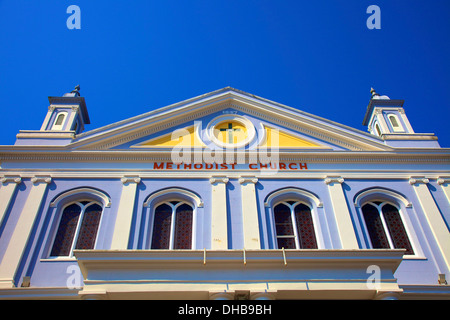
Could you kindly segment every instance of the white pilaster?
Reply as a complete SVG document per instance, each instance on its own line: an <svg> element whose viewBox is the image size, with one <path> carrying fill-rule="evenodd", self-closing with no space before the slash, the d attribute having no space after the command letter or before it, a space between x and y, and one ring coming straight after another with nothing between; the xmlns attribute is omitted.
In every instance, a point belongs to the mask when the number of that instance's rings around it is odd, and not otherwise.
<svg viewBox="0 0 450 320"><path fill-rule="evenodd" d="M41 127L40 131L45 131L47 128L49 124L49 122L53 112L54 112L55 108L54 106L49 106L48 109L48 111L44 121Z"/></svg>
<svg viewBox="0 0 450 320"><path fill-rule="evenodd" d="M407 117L403 108L399 108L398 110L402 119L406 126L408 134L409 133L415 133Z"/></svg>
<svg viewBox="0 0 450 320"><path fill-rule="evenodd" d="M390 133L389 128L383 115L382 109L380 108L375 108L375 112L377 119L382 131L382 133Z"/></svg>
<svg viewBox="0 0 450 320"><path fill-rule="evenodd" d="M21 177L15 176L2 176L0 179L1 184L0 185L0 226L2 225L4 217L8 209L16 188L18 184L20 184L22 180Z"/></svg>
<svg viewBox="0 0 450 320"><path fill-rule="evenodd" d="M409 182L413 187L416 193L430 227L448 268L450 268L450 234L447 228L444 220L428 188L429 179L422 177L410 177Z"/></svg>
<svg viewBox="0 0 450 320"><path fill-rule="evenodd" d="M358 243L357 241L350 214L342 187L344 180L342 177L326 177L325 182L327 184L337 225L338 230L341 243L342 249L359 249Z"/></svg>
<svg viewBox="0 0 450 320"><path fill-rule="evenodd" d="M23 253L28 241L36 217L40 209L42 201L48 185L52 181L51 177L33 177L31 180L33 185L21 212L10 240L2 259L0 267L0 288L9 288L14 287L14 277L21 260Z"/></svg>
<svg viewBox="0 0 450 320"><path fill-rule="evenodd" d="M210 182L212 185L212 204L211 227L211 249L216 250L224 250L228 249L227 224L227 207L226 184L228 183L229 179L225 177L211 177Z"/></svg>
<svg viewBox="0 0 450 320"><path fill-rule="evenodd" d="M140 183L141 179L138 177L132 176L134 177L124 177L121 179L123 186L118 210L116 220L111 247L111 249L116 250L126 250L128 247L128 245L134 209L137 185Z"/></svg>
<svg viewBox="0 0 450 320"><path fill-rule="evenodd" d="M255 177L240 177L239 182L241 185L242 207L243 222L244 240L244 249L261 249L257 206L255 185L259 180Z"/></svg>
<svg viewBox="0 0 450 320"><path fill-rule="evenodd" d="M450 177L439 177L437 180L437 182L442 188L444 192L445 193L448 200L450 203Z"/></svg>

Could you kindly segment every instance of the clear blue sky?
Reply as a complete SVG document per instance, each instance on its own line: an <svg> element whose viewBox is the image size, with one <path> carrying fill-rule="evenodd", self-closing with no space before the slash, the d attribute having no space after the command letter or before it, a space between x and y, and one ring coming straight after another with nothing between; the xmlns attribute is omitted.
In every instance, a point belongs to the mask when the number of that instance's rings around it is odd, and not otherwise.
<svg viewBox="0 0 450 320"><path fill-rule="evenodd" d="M42 0L36 1L14 0L0 0L0 96L1 126L0 145L13 144L20 129L39 129L47 112L48 96L59 96L71 91L77 83L81 85L81 94L85 97L91 120L89 130L227 86L233 87L365 131L362 122L370 96L370 87L394 99L404 99L406 113L416 132L435 132L442 147L450 147L450 133L448 127L450 116L450 0L319 0L313 1L289 0L134 0L130 1L120 0ZM374 4L381 8L381 30L370 30L366 27L367 7ZM66 8L73 3L81 8L81 30L68 30Z"/></svg>

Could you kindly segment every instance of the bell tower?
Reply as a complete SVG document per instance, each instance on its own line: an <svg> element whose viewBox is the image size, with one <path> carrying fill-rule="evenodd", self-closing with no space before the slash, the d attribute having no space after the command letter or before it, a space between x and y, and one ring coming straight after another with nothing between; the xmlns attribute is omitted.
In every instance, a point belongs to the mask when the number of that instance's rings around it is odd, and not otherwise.
<svg viewBox="0 0 450 320"><path fill-rule="evenodd" d="M405 100L398 100L390 99L388 96L379 94L371 87L371 98L362 125L367 126L369 132L374 135L379 137L384 140L385 144L395 147L418 147L433 148L440 147L437 141L437 137L432 133L415 133L407 117L403 105Z"/></svg>
<svg viewBox="0 0 450 320"><path fill-rule="evenodd" d="M41 126L40 130L20 130L15 145L64 145L73 141L79 133L83 132L85 125L90 123L90 121L84 97L81 97L79 91L81 86L77 85L70 93L66 93L61 97L48 97L50 104L48 108L47 114Z"/></svg>
<svg viewBox="0 0 450 320"><path fill-rule="evenodd" d="M84 129L84 125L90 123L89 117L84 98L80 96L79 90L81 86L77 85L70 93L66 93L61 97L49 97L50 106L46 117L41 127L40 131L65 132L73 132L75 135L81 133Z"/></svg>

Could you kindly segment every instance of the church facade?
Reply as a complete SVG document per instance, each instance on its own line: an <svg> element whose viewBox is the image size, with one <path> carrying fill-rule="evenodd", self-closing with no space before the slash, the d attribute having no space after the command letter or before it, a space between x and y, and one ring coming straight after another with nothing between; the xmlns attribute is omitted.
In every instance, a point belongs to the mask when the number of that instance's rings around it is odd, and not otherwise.
<svg viewBox="0 0 450 320"><path fill-rule="evenodd" d="M90 121L85 99L79 95L79 87L61 97L49 97L50 105L40 130L21 130L14 145L0 147L0 299L333 299L450 299L450 168L450 149L441 148L434 133L415 133L406 115L403 101L379 95L373 90L363 122L369 132L364 132L242 91L228 87L93 130L84 130Z"/></svg>

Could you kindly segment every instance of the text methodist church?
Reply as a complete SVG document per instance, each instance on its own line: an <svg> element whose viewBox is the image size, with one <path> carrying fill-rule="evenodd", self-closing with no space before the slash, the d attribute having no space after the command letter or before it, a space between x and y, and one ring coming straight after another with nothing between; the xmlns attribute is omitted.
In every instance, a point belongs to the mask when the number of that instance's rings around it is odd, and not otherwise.
<svg viewBox="0 0 450 320"><path fill-rule="evenodd" d="M365 132L229 87L199 96L93 130L84 130L90 122L85 100L77 86L71 93L50 97L48 110L42 105L42 127L37 130L20 130L14 145L0 147L0 299L240 299L261 300L284 299L450 299L450 232L450 149L441 148L434 133L415 133L406 115L403 101L380 95L373 90L367 108L361 105Z"/></svg>

